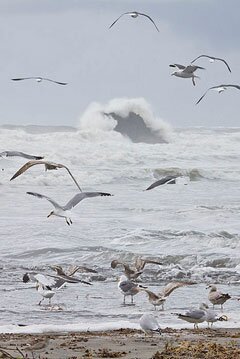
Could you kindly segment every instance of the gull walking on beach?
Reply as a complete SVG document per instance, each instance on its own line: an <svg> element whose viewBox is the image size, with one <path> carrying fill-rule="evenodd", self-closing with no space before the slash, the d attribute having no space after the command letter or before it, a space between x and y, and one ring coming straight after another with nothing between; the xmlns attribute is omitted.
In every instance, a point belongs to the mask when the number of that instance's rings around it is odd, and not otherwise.
<svg viewBox="0 0 240 359"><path fill-rule="evenodd" d="M32 77L17 78L13 78L10 80L15 81L30 80L34 80L39 83L43 81L47 81L61 85L67 85L67 83L63 82L56 81L48 78L36 76L34 76Z"/></svg>
<svg viewBox="0 0 240 359"><path fill-rule="evenodd" d="M123 302L124 306L126 304L125 300L126 296L131 296L131 304L134 304L133 300L133 296L137 294L141 291L142 291L147 287L144 287L133 282L127 279L128 278L124 275L122 275L119 280L118 287L124 297Z"/></svg>
<svg viewBox="0 0 240 359"><path fill-rule="evenodd" d="M203 99L208 92L209 91L211 90L216 91L219 93L221 93L225 91L229 88L235 88L239 90L240 90L240 85L228 84L221 84L223 85L214 86L209 88L199 99L196 103L196 105Z"/></svg>
<svg viewBox="0 0 240 359"><path fill-rule="evenodd" d="M38 161L34 160L26 163L11 177L10 181L11 181L16 178L22 174L30 168L36 165L43 164L45 167L45 171L50 170L56 170L60 168L62 168L66 169L69 174L76 185L80 192L82 192L82 191L78 183L72 174L68 167L62 164L52 162L43 160ZM43 158L38 158L41 159Z"/></svg>
<svg viewBox="0 0 240 359"><path fill-rule="evenodd" d="M177 315L179 319L189 322L194 324L194 329L198 329L198 324L204 322L206 318L206 314L205 310L206 308L204 303L202 303L199 307L199 309L191 309L184 313L185 314L177 313L171 313Z"/></svg>
<svg viewBox="0 0 240 359"><path fill-rule="evenodd" d="M224 63L228 69L228 70L231 74L231 70L229 64L224 59L212 56L206 55L201 55L195 58L195 59L191 61L191 64L195 62L197 60L201 58L208 58L210 62L220 61Z"/></svg>
<svg viewBox="0 0 240 359"><path fill-rule="evenodd" d="M153 24L158 32L159 32L159 30L157 26L153 20L149 15L135 11L129 11L131 12L126 12L120 15L109 27L109 29L121 18L126 15L131 17L133 18L137 18L139 16L143 16L149 19Z"/></svg>
<svg viewBox="0 0 240 359"><path fill-rule="evenodd" d="M67 224L70 225L73 223L71 219L68 215L68 212L74 207L81 201L86 198L89 198L101 196L112 196L111 194L103 192L82 192L77 194L65 205L60 205L55 201L49 197L38 193L32 192L27 192L27 194L31 195L38 198L47 200L54 206L55 210L51 211L47 217L48 218L53 215L59 217L64 218Z"/></svg>
<svg viewBox="0 0 240 359"><path fill-rule="evenodd" d="M225 294L218 290L216 286L211 284L212 285L207 286L207 290L209 288L210 290L208 296L209 301L213 304L213 309L215 305L221 305L221 309L223 309L223 305L227 300L231 298L231 296L227 293Z"/></svg>
<svg viewBox="0 0 240 359"><path fill-rule="evenodd" d="M174 76L182 78L191 78L194 86L196 85L195 80L195 78L200 78L193 73L198 69L205 69L205 68L198 66L194 65L190 65L186 66L179 64L171 64L168 66L175 68L179 69L178 70L172 73L171 76Z"/></svg>
<svg viewBox="0 0 240 359"><path fill-rule="evenodd" d="M151 334L155 332L161 334L161 329L157 320L153 315L149 314L144 314L140 319L139 324L143 331L147 334Z"/></svg>
<svg viewBox="0 0 240 359"><path fill-rule="evenodd" d="M33 160L41 160L45 157L40 156L36 156L27 154L22 152L16 151L4 151L0 153L0 157L2 158L13 157L20 157Z"/></svg>
<svg viewBox="0 0 240 359"><path fill-rule="evenodd" d="M213 327L213 323L217 322L218 321L227 321L228 319L226 315L219 316L214 310L208 308L210 307L207 304L203 303L204 307L205 305L205 310L206 316L205 320L208 324L208 327L211 328Z"/></svg>

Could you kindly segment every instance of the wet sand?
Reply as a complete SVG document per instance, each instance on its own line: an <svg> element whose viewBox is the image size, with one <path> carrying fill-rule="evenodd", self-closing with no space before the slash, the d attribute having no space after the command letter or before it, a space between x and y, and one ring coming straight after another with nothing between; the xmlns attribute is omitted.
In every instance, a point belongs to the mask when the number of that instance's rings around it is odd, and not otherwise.
<svg viewBox="0 0 240 359"><path fill-rule="evenodd" d="M236 359L240 358L240 329L201 329L197 330L183 329L174 330L169 328L163 330L162 335L156 334L152 336L146 336L140 331L136 330L124 329L111 331L66 333L49 333L36 335L24 334L0 334L0 358L19 358L64 359L111 358L138 359L175 359L179 358L218 359Z"/></svg>

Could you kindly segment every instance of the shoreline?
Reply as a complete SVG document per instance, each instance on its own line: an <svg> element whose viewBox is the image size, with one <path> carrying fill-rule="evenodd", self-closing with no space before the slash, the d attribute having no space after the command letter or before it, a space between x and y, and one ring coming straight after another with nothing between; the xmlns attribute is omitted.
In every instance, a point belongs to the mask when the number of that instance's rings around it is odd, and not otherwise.
<svg viewBox="0 0 240 359"><path fill-rule="evenodd" d="M7 358L2 352L10 354L9 358L24 358L34 357L48 359L63 359L108 358L142 359L187 358L205 358L209 359L240 358L240 328L216 329L176 329L166 328L162 330L162 334L146 335L140 330L132 329L123 329L104 331L71 332L67 333L62 332L50 332L42 334L0 334L0 358Z"/></svg>

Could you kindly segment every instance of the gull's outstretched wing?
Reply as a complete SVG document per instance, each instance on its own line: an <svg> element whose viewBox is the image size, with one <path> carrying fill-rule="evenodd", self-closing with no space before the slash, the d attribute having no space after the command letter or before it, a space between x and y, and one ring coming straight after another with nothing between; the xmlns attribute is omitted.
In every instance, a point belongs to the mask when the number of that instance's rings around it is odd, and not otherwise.
<svg viewBox="0 0 240 359"><path fill-rule="evenodd" d="M46 276L42 274L33 272L29 272L31 273L25 273L23 276L23 282L26 283L30 281L33 282L37 283L38 282L42 284L43 286L52 288L56 288L58 289L63 286L66 281L61 278L57 277L52 277Z"/></svg>
<svg viewBox="0 0 240 359"><path fill-rule="evenodd" d="M149 15L142 13L137 13L140 15L147 17L154 25L157 31L159 32L159 30L157 26L153 20Z"/></svg>
<svg viewBox="0 0 240 359"><path fill-rule="evenodd" d="M138 271L143 270L146 264L154 264L161 265L163 264L157 261L145 259L143 259L139 257L138 257L135 262L135 266Z"/></svg>
<svg viewBox="0 0 240 359"><path fill-rule="evenodd" d="M28 77L24 78L13 78L10 80L14 81L18 81L32 79L43 79L40 77Z"/></svg>
<svg viewBox="0 0 240 359"><path fill-rule="evenodd" d="M45 157L40 156L36 156L27 154L22 152L16 151L5 151L1 153L0 152L0 157L22 157L28 159L37 160L41 160Z"/></svg>
<svg viewBox="0 0 240 359"><path fill-rule="evenodd" d="M167 176L151 184L146 190L150 190L158 186L165 184L175 184L176 182L176 178L179 176L173 175L175 176L168 175L170 176Z"/></svg>
<svg viewBox="0 0 240 359"><path fill-rule="evenodd" d="M62 209L62 208L59 204L49 197L46 196L38 193L32 192L25 192L28 194L36 197L41 199L45 199L49 201L56 209Z"/></svg>
<svg viewBox="0 0 240 359"><path fill-rule="evenodd" d="M125 15L132 14L132 12L126 12L122 14L109 26L109 29L122 17Z"/></svg>
<svg viewBox="0 0 240 359"><path fill-rule="evenodd" d="M229 64L226 62L227 61L221 58L211 56L207 55L201 55L197 57L192 61L190 62L193 63L200 58L204 57L207 58L214 60L221 61L225 64L231 74L231 70Z"/></svg>
<svg viewBox="0 0 240 359"><path fill-rule="evenodd" d="M78 183L67 166L65 166L65 165L43 160L42 161L38 161L34 160L36 161L30 161L25 164L14 174L10 180L10 181L14 179L26 171L30 168L35 165L44 164L46 170L55 170L59 168L65 168L69 174L80 191L81 193L82 191Z"/></svg>
<svg viewBox="0 0 240 359"><path fill-rule="evenodd" d="M183 70L187 67L186 66L179 64L170 64L169 67L178 68L179 70Z"/></svg>
<svg viewBox="0 0 240 359"><path fill-rule="evenodd" d="M63 82L56 81L48 78L41 78L44 80L52 82L58 84L63 85L67 85L67 83Z"/></svg>
<svg viewBox="0 0 240 359"><path fill-rule="evenodd" d="M74 207L81 201L86 198L96 197L101 196L112 196L111 194L103 192L82 192L77 194L62 208L66 211L71 209Z"/></svg>
<svg viewBox="0 0 240 359"><path fill-rule="evenodd" d="M188 285L192 285L196 283L193 282L171 282L165 286L159 294L160 295L164 297L165 297L169 296L172 292L178 288Z"/></svg>
<svg viewBox="0 0 240 359"><path fill-rule="evenodd" d="M205 69L205 68L199 66L193 65L188 65L188 67L187 65L183 71L186 73L190 73L190 74L194 72L198 69L206 70Z"/></svg>
<svg viewBox="0 0 240 359"><path fill-rule="evenodd" d="M225 90L229 87L235 88L239 90L240 90L240 86L239 85L231 84L221 84L223 85L214 86L209 88L200 98L196 103L196 105L200 102L207 93L208 91L216 89L217 90L220 92L221 92Z"/></svg>

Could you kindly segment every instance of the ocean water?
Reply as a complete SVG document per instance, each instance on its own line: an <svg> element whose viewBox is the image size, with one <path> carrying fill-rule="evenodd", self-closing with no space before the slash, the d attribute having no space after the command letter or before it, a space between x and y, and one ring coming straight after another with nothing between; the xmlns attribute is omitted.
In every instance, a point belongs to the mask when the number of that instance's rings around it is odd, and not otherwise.
<svg viewBox="0 0 240 359"><path fill-rule="evenodd" d="M27 195L25 191L35 191L53 198L61 204L65 203L78 191L65 170L49 171L45 172L43 166L35 166L13 181L8 180L26 160L20 158L0 159L0 192L1 196L0 217L0 310L1 314L0 331L12 331L16 324L37 325L42 328L55 325L59 328L82 328L130 326L138 326L139 317L144 313L154 311L143 292L135 297L135 306L122 306L123 295L117 289L117 281L122 267L112 270L109 263L115 258L132 264L138 256L160 260L163 266L147 265L140 281L155 293L171 280L193 280L197 284L178 289L167 299L165 311L156 312L162 325L173 327L193 327L180 321L170 313L181 311L207 301L206 284L215 283L223 291L235 296L240 296L240 201L240 171L239 162L240 128L174 128L160 119L156 119L143 100L134 103L113 101L106 109L96 104L91 106L82 117L77 128L63 127L58 128L33 126L21 127L0 127L0 151L17 150L36 155L43 155L46 159L67 165L85 191L105 191L111 193L113 197L101 197L84 200L74 210L71 217L74 223L68 227L62 218L47 217L52 208L50 203ZM32 283L26 285L22 281L23 274L28 271L54 274L48 266L58 264L67 267L71 265L86 265L99 272L93 275L78 273L79 277L91 281L92 286L80 284L70 285L58 291L51 302L59 307L38 306L40 297ZM127 136L128 126L124 121L124 134L115 130L116 118L102 114L104 112L118 115L131 121L132 112L146 124L140 128L136 119L136 135L141 129L141 139L146 128L148 143L134 142ZM229 300L225 306L224 312L230 320L215 326L239 327L239 301ZM150 191L144 191L152 182L168 174L180 174L185 180L175 185L165 185ZM149 130L159 137L159 143L149 141Z"/></svg>

